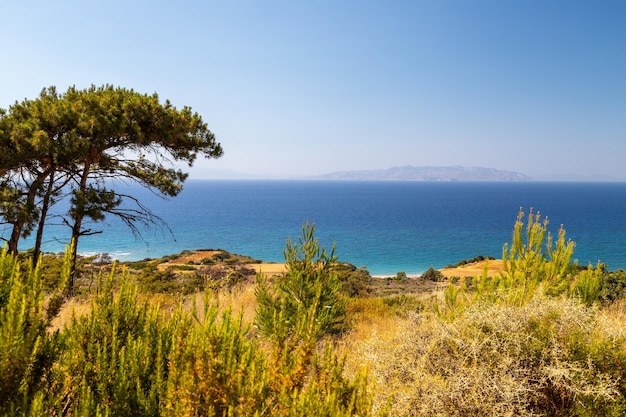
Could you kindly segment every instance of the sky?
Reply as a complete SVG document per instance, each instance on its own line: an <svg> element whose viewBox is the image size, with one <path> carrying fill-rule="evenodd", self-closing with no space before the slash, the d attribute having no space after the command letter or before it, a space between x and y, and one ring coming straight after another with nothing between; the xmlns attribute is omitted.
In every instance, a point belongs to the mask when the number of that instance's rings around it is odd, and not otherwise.
<svg viewBox="0 0 626 417"><path fill-rule="evenodd" d="M60 90L110 84L169 99L176 107L188 106L201 115L225 150L222 159L200 159L188 170L191 178L245 177L258 178L297 178L339 171L381 169L397 166L477 166L522 172L535 179L626 180L626 1L620 0L453 0L370 1L336 0L204 0L154 1L24 0L2 2L0 9L0 36L3 40L0 70L0 108L7 108L16 101L36 97L43 88L54 85Z"/></svg>

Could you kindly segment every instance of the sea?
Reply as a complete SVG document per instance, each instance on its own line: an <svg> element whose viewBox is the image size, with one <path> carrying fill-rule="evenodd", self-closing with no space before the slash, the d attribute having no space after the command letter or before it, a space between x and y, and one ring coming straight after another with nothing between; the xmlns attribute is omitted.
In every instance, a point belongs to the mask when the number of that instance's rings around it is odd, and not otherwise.
<svg viewBox="0 0 626 417"><path fill-rule="evenodd" d="M320 244L329 250L334 246L339 259L367 269L374 276L393 276L400 272L416 276L431 267L437 269L478 256L501 258L504 243L511 241L514 223L520 210L527 214L531 210L549 221L548 230L555 236L562 225L568 238L576 243L574 257L580 265L604 263L608 270L626 269L626 183L520 182L469 182L242 180L187 180L182 192L174 198L164 199L139 186L117 185L125 192L138 199L164 222L159 225L139 226L139 237L118 219L111 217L102 222L85 225L97 233L80 239L78 252L85 255L106 254L122 261L159 257L196 249L221 249L268 262L282 262L286 240L297 241L305 223L313 225ZM70 229L51 220L45 234L44 252L62 252L67 242ZM32 245L32 237L20 243L21 251ZM10 230L0 228L0 237L7 238Z"/></svg>

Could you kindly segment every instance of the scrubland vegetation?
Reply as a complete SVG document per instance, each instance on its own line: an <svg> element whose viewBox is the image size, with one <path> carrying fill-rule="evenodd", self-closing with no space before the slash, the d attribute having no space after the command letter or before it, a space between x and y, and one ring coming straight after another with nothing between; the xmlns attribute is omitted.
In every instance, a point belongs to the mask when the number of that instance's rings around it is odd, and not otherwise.
<svg viewBox="0 0 626 417"><path fill-rule="evenodd" d="M574 243L567 240L563 228L554 236L548 233L548 223L532 213L517 217L511 242L503 246L501 273L449 279L433 270L421 278L410 278L403 274L382 281L371 278L365 271L338 262L334 249L320 248L312 226L306 224L298 242L288 241L285 250L287 271L277 276L255 275L242 257L221 252L187 268L163 269L153 260L114 266L101 260L80 265L82 276L68 297L71 258L47 256L35 267L25 258L3 252L0 256L0 404L1 415L126 416L253 416L351 416L618 416L626 414L626 271L605 272L603 265L579 266L573 261Z"/></svg>

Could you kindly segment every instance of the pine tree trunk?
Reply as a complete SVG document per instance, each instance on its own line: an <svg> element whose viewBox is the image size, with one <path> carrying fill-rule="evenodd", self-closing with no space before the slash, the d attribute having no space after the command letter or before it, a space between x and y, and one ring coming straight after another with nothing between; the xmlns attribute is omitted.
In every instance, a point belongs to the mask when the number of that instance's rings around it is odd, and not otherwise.
<svg viewBox="0 0 626 417"><path fill-rule="evenodd" d="M82 234L82 224L84 217L84 211L83 207L76 207L72 229L70 275L71 276L69 290L71 294L74 289L74 285L78 277L77 264L77 251L79 238ZM88 181L91 163L87 160L83 169L79 185L79 191L83 193L86 190Z"/></svg>
<svg viewBox="0 0 626 417"><path fill-rule="evenodd" d="M34 267L37 263L41 252L41 248L45 223L50 204L51 195L53 190L54 184L54 168L50 174L48 185L43 201L38 225L34 249L32 257L32 263Z"/></svg>

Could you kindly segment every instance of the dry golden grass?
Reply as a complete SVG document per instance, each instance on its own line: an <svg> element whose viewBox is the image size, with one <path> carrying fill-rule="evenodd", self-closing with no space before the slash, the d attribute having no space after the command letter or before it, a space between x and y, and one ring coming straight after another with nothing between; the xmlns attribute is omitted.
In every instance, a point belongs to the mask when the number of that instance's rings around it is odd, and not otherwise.
<svg viewBox="0 0 626 417"><path fill-rule="evenodd" d="M494 260L486 260L451 268L445 268L440 270L446 278L455 277L460 277L462 278L467 276L472 277L477 276L481 276L486 269L488 276L494 276L499 274L503 269L503 261L498 259Z"/></svg>
<svg viewBox="0 0 626 417"><path fill-rule="evenodd" d="M608 334L617 339L626 339L626 300L621 299L601 309L598 315L599 330Z"/></svg>
<svg viewBox="0 0 626 417"><path fill-rule="evenodd" d="M225 290L218 293L209 295L218 305L221 312L229 309L236 315L242 314L244 323L251 324L254 320L257 303L254 291L255 283L245 283L234 288L230 291ZM200 292L184 296L161 294L138 294L138 301L142 302L146 299L150 305L157 306L167 316L175 311L181 303L183 310L190 311L195 304L201 313L206 293ZM65 327L70 325L72 316L80 317L89 314L92 310L92 297L83 296L73 298L65 302L57 315L52 321L49 331L61 330Z"/></svg>
<svg viewBox="0 0 626 417"><path fill-rule="evenodd" d="M403 317L389 315L380 305L372 302L370 312L360 312L351 332L337 344L347 359L347 369L351 374L366 366L375 383L374 415L383 410L394 416L463 416L467 415L504 416L531 416L541 407L560 406L549 402L556 398L565 401L584 401L594 397L598 403L609 402L618 394L619 377L604 374L583 359L577 361L570 358L568 351L572 338L578 338L585 347L623 339L626 335L626 303L617 304L606 309L587 308L575 300L542 298L522 307L500 305L476 306L460 316L450 319L436 313L427 306L423 312ZM626 351L626 345L610 342L614 349ZM528 329L538 332L532 337Z"/></svg>
<svg viewBox="0 0 626 417"><path fill-rule="evenodd" d="M246 265L254 269L257 273L261 273L266 277L279 275L286 272L286 263L254 263Z"/></svg>
<svg viewBox="0 0 626 417"><path fill-rule="evenodd" d="M56 317L52 321L50 328L50 331L61 330L67 326L69 326L73 315L80 317L89 314L92 310L92 304L90 299L85 297L77 298L75 297L65 302Z"/></svg>
<svg viewBox="0 0 626 417"><path fill-rule="evenodd" d="M254 320L257 304L255 293L255 283L245 283L235 287L231 291L225 290L209 295L217 304L220 312L224 312L230 310L233 314L237 316L241 313L244 324L252 324ZM183 308L186 310L191 310L195 304L196 307L201 309L207 294L201 292L187 296L183 302Z"/></svg>

